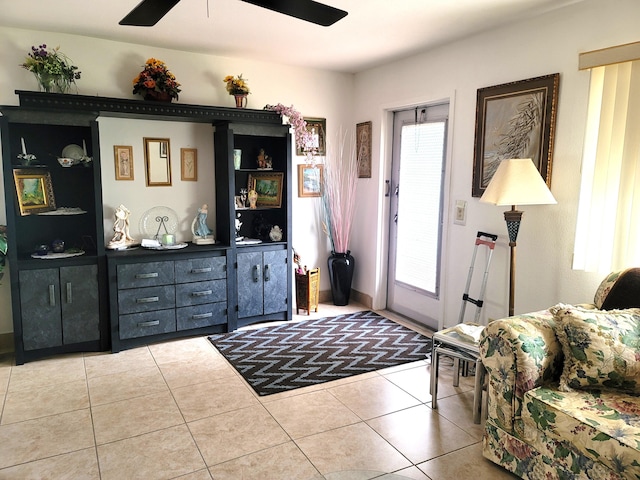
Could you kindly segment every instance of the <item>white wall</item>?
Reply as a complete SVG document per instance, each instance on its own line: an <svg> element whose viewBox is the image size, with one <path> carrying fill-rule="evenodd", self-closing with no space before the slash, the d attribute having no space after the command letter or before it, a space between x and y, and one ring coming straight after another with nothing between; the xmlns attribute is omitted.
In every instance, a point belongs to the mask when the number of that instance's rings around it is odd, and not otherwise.
<svg viewBox="0 0 640 480"><path fill-rule="evenodd" d="M329 137L340 127L351 125L353 76L343 74L240 59L212 56L47 32L40 32L0 27L0 48L2 52L0 75L0 105L18 105L14 90L37 90L37 84L32 74L19 67L32 45L46 44L60 47L82 71L82 77L78 82L79 94L122 98L140 98L132 95L132 80L142 68L146 59L152 56L164 60L182 85L179 102L184 103L233 107L233 98L227 94L222 79L229 74L244 74L252 90L247 107L261 109L267 104L294 105L304 116L326 118ZM210 206L210 226L216 225L212 214L216 190L209 180L213 179L213 131L211 126L200 124L188 125L178 122L155 122L100 118L105 237L111 239L114 207L122 203L132 211L131 232L137 236L139 217L154 205L166 205L177 211L180 221L179 240L188 240L190 224L198 206L208 202ZM325 267L328 250L325 237L317 227L316 214L317 198L297 198L297 163L304 163L303 157L294 157L293 244L307 265ZM143 136L170 138L173 186L169 187L145 187L143 144ZM116 181L114 172L113 145L132 145L134 158L134 181ZM198 182L180 182L180 147L198 148ZM10 281L7 269L0 288L0 334L13 331L9 289ZM6 224L3 187L0 181L0 224ZM323 275L321 289L328 289L328 277Z"/></svg>
<svg viewBox="0 0 640 480"><path fill-rule="evenodd" d="M492 263L483 315L488 318L499 318L506 315L508 304L508 239L502 212L505 208L482 204L471 193L477 89L553 73L560 72L560 86L551 189L559 205L522 207L524 214L517 246L516 314L545 308L558 302L590 302L603 275L572 271L571 266L589 78L589 73L577 70L578 53L638 40L637 18L640 14L640 3L634 0L599 1L591 0L539 17L480 35L356 75L355 90L356 99L355 122L373 120L374 132L373 156L376 160L372 179L360 181L359 194L376 211L358 218L355 229L357 235L352 248L359 261L354 288L374 295L374 308L384 307L386 298L384 235L388 227L388 206L382 195L382 186L390 171L390 157L388 149L388 111L431 102L448 97L454 104L448 132L453 136L449 156L450 166L448 212L452 211L455 200L467 200L467 226L454 225L450 217L446 227L443 295L445 325L453 324L457 319L472 253L475 234L479 230L500 234Z"/></svg>

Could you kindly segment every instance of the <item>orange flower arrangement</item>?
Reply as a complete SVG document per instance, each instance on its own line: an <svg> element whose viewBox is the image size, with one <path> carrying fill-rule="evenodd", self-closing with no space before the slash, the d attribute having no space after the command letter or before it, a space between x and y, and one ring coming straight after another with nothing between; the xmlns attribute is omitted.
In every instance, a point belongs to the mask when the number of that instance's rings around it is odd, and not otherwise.
<svg viewBox="0 0 640 480"><path fill-rule="evenodd" d="M145 95L150 91L162 92L167 94L172 98L178 99L178 95L181 89L179 88L181 84L177 82L175 77L169 70L163 61L153 58L149 58L146 62L143 70L133 79L133 93Z"/></svg>

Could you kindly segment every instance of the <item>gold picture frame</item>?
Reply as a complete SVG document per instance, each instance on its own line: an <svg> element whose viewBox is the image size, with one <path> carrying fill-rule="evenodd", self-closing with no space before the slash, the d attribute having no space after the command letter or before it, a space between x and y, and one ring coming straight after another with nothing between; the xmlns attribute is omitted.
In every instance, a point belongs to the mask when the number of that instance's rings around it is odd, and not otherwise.
<svg viewBox="0 0 640 480"><path fill-rule="evenodd" d="M144 138L145 156L146 186L172 186L171 175L170 142L168 138Z"/></svg>
<svg viewBox="0 0 640 480"><path fill-rule="evenodd" d="M317 136L317 142L315 146L314 153L320 156L325 156L326 152L326 118L318 118L304 117L304 121L306 122L306 128L312 135ZM298 146L295 153L299 156L303 156L306 153Z"/></svg>
<svg viewBox="0 0 640 480"><path fill-rule="evenodd" d="M323 165L309 166L311 165L300 164L298 167L298 197L320 197L322 193L323 177Z"/></svg>
<svg viewBox="0 0 640 480"><path fill-rule="evenodd" d="M114 145L115 178L117 180L134 180L134 167L132 146Z"/></svg>
<svg viewBox="0 0 640 480"><path fill-rule="evenodd" d="M197 149L193 148L180 148L181 160L181 181L197 181Z"/></svg>
<svg viewBox="0 0 640 480"><path fill-rule="evenodd" d="M478 89L477 94L477 101L472 193L472 197L481 197L501 161L505 159L518 158L531 158L549 187L551 183L551 170L557 107L559 82L559 73Z"/></svg>
<svg viewBox="0 0 640 480"><path fill-rule="evenodd" d="M283 172L260 172L249 174L248 181L248 190L255 190L258 195L256 206L261 207L269 207L280 208L282 204L282 195L284 176Z"/></svg>
<svg viewBox="0 0 640 480"><path fill-rule="evenodd" d="M55 210L56 208L51 177L49 170L29 168L23 169L13 169L14 180L17 196L18 205L21 217L47 211Z"/></svg>

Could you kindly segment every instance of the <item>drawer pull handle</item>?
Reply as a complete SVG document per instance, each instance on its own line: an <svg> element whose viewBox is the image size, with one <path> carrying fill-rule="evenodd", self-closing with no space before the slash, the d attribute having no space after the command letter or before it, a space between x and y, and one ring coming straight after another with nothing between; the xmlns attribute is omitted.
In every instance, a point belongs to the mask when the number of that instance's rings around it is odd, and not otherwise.
<svg viewBox="0 0 640 480"><path fill-rule="evenodd" d="M156 272L152 272L150 273L144 273L136 274L135 277L137 279L143 279L156 278L160 275Z"/></svg>
<svg viewBox="0 0 640 480"><path fill-rule="evenodd" d="M155 320L151 321L141 322L136 325L139 327L147 327L156 326L160 324L160 321L158 320Z"/></svg>
<svg viewBox="0 0 640 480"><path fill-rule="evenodd" d="M205 291L193 292L192 292L191 296L198 297L210 295L213 293L212 290L203 290Z"/></svg>
<svg viewBox="0 0 640 480"><path fill-rule="evenodd" d="M158 296L153 296L155 297L148 297L140 298L136 299L136 302L139 303L151 303L160 301Z"/></svg>
<svg viewBox="0 0 640 480"><path fill-rule="evenodd" d="M200 319L209 318L213 316L214 315L210 312L206 313L200 314L195 314L190 317L194 320L198 320Z"/></svg>
<svg viewBox="0 0 640 480"><path fill-rule="evenodd" d="M193 269L192 268L191 273L199 274L197 273L208 273L212 271L212 268L210 267L204 267L206 268L201 268Z"/></svg>

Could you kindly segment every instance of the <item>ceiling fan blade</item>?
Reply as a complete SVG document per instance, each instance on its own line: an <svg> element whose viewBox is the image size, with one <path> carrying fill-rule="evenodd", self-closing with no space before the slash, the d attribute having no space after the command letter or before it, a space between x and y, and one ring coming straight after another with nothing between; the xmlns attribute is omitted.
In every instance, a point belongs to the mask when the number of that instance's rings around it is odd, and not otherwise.
<svg viewBox="0 0 640 480"><path fill-rule="evenodd" d="M119 25L144 26L149 27L154 25L170 11L180 0L143 0L119 22Z"/></svg>
<svg viewBox="0 0 640 480"><path fill-rule="evenodd" d="M330 26L346 16L348 12L311 0L241 0L247 3L262 7L322 26Z"/></svg>

